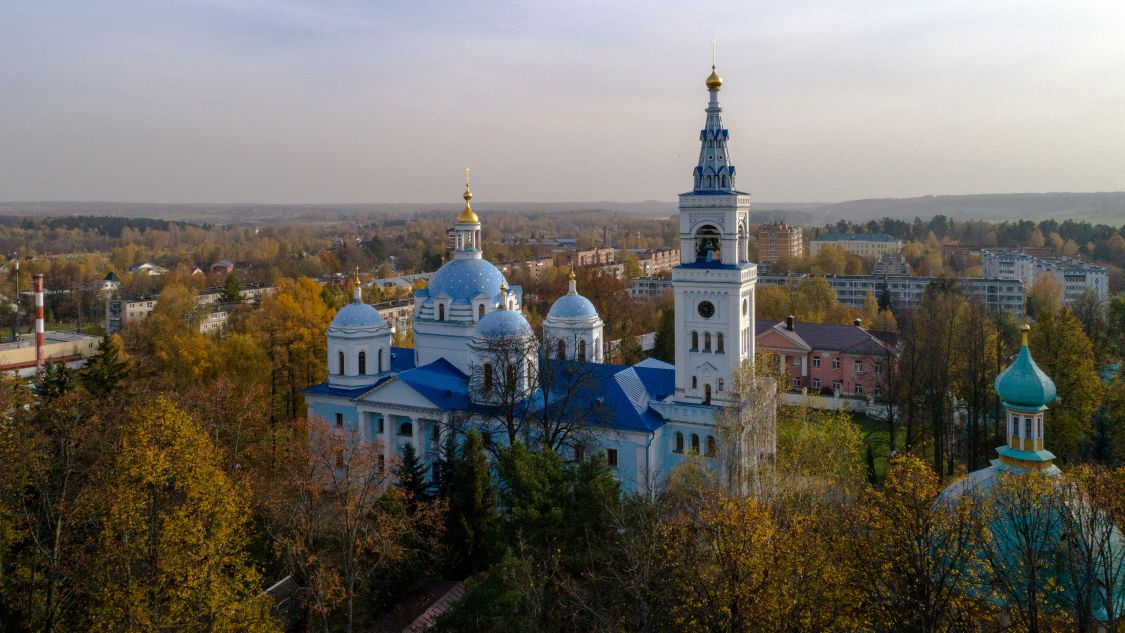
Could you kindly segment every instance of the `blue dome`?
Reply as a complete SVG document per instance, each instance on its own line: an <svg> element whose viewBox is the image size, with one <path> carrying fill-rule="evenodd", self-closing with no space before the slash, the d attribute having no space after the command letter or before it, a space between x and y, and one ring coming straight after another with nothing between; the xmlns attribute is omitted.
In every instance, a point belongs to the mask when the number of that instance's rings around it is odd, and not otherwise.
<svg viewBox="0 0 1125 633"><path fill-rule="evenodd" d="M506 282L500 271L491 263L482 259L456 259L443 265L435 274L427 286L430 298L442 293L451 297L454 303L470 303L473 296L482 292L493 301L499 301L500 289Z"/></svg>
<svg viewBox="0 0 1125 633"><path fill-rule="evenodd" d="M589 300L582 296L577 294L567 294L556 300L548 312L548 317L565 318L585 318L598 316L595 306Z"/></svg>
<svg viewBox="0 0 1125 633"><path fill-rule="evenodd" d="M330 328L359 328L385 325L385 321L376 308L368 304L352 302L343 307L333 318Z"/></svg>
<svg viewBox="0 0 1125 633"><path fill-rule="evenodd" d="M518 312L506 309L497 309L485 315L476 326L476 335L491 338L515 338L533 335L532 328L524 316Z"/></svg>
<svg viewBox="0 0 1125 633"><path fill-rule="evenodd" d="M1056 387L1052 380L1043 372L1033 360L1026 344L1021 347L1016 360L995 379L994 386L1001 399L1007 404L1034 409L1045 406L1056 399Z"/></svg>

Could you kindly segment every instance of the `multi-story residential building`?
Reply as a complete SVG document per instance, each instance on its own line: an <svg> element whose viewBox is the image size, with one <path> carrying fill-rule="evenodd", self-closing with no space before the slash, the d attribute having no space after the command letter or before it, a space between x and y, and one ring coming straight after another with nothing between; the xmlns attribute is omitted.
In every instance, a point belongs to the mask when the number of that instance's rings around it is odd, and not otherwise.
<svg viewBox="0 0 1125 633"><path fill-rule="evenodd" d="M392 300L373 305L383 317L391 330L392 334L400 332L409 331L413 325L414 304L412 299L406 298L407 299Z"/></svg>
<svg viewBox="0 0 1125 633"><path fill-rule="evenodd" d="M632 252L636 255L641 271L641 276L652 276L664 271L669 271L675 266L679 265L681 259L681 255L679 249L652 249L648 250L633 250Z"/></svg>
<svg viewBox="0 0 1125 633"><path fill-rule="evenodd" d="M615 249L608 247L597 247L587 250L574 250L562 251L555 254L555 264L559 266L566 266L572 268L578 267L611 264L616 261L616 253Z"/></svg>
<svg viewBox="0 0 1125 633"><path fill-rule="evenodd" d="M670 277L653 277L650 276L634 278L631 282L629 291L632 298L649 298L656 297L673 290L673 285Z"/></svg>
<svg viewBox="0 0 1125 633"><path fill-rule="evenodd" d="M106 333L112 335L121 331L127 323L146 318L155 307L158 296L136 296L121 298L108 298L106 304Z"/></svg>
<svg viewBox="0 0 1125 633"><path fill-rule="evenodd" d="M925 288L940 278L934 277L859 275L826 275L825 279L836 293L839 303L861 307L869 291L879 298L885 288L890 293L893 304L897 307L915 307L920 305ZM958 278L954 282L967 296L993 309L1023 315L1024 295L1022 284L1017 280L982 278ZM774 275L758 275L759 283L766 285L786 285L799 283L806 275L802 274Z"/></svg>
<svg viewBox="0 0 1125 633"><path fill-rule="evenodd" d="M905 257L900 254L897 253L880 255L873 268L873 274L878 275L911 275L913 271Z"/></svg>
<svg viewBox="0 0 1125 633"><path fill-rule="evenodd" d="M839 246L847 252L866 257L877 257L881 255L898 253L901 249L902 243L896 238L890 235L882 234L850 234L830 233L818 237L810 242L810 254L814 256L818 254L821 249L829 245Z"/></svg>
<svg viewBox="0 0 1125 633"><path fill-rule="evenodd" d="M986 249L981 251L981 265L984 276L992 278L1018 280L1028 289L1033 285L1036 274L1036 258L1015 250L990 250Z"/></svg>
<svg viewBox="0 0 1125 633"><path fill-rule="evenodd" d="M1060 257L1037 257L1021 252L1009 250L984 250L981 254L982 267L985 277L1018 280L1028 292L1042 274L1052 274L1063 290L1063 305L1072 305L1079 295L1088 290L1094 291L1102 302L1108 301L1108 273L1104 267L1094 265L1076 258Z"/></svg>
<svg viewBox="0 0 1125 633"><path fill-rule="evenodd" d="M276 288L269 284L259 283L243 283L241 291L243 302L260 303L263 298L276 292ZM198 305L204 305L219 304L223 288L213 287L201 290L196 297L196 301Z"/></svg>
<svg viewBox="0 0 1125 633"><path fill-rule="evenodd" d="M529 279L536 280L548 269L554 267L555 261L553 257L549 256L542 256L523 261L509 262L503 263L499 265L502 272L508 274L524 271L528 274Z"/></svg>
<svg viewBox="0 0 1125 633"><path fill-rule="evenodd" d="M792 227L784 223L761 224L758 229L759 262L777 262L782 256L799 257L804 256L804 248L803 233L801 227Z"/></svg>
<svg viewBox="0 0 1125 633"><path fill-rule="evenodd" d="M791 316L784 321L759 320L756 324L756 344L760 351L774 354L775 369L784 369L789 390L807 389L812 393L880 397L886 390L886 379L890 364L896 360L896 336L889 332L875 332L864 329L858 321L852 325L840 325L801 323Z"/></svg>
<svg viewBox="0 0 1125 633"><path fill-rule="evenodd" d="M1108 274L1106 268L1073 258L1038 259L1036 266L1037 276L1046 273L1053 275L1059 283L1063 290L1063 305L1071 306L1082 293L1088 290L1093 291L1102 303L1108 302Z"/></svg>

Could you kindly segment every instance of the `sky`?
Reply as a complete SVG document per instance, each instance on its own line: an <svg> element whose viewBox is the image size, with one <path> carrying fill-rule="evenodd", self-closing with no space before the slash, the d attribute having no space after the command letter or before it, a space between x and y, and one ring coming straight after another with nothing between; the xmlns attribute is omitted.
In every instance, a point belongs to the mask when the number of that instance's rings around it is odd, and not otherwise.
<svg viewBox="0 0 1125 633"><path fill-rule="evenodd" d="M944 194L1125 190L1125 1L898 0L690 2L559 2L326 0L128 1L0 0L0 201L245 202L279 203L458 202L467 165L471 166L475 201L534 202L672 200L690 186L706 104L713 36L724 86L719 96L740 187L759 201L804 202Z"/></svg>

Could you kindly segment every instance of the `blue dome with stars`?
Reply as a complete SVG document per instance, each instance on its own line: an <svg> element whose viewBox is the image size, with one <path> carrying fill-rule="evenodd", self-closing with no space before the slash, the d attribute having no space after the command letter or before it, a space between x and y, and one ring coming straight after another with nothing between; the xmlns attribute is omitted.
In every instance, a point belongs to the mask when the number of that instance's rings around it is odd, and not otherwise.
<svg viewBox="0 0 1125 633"><path fill-rule="evenodd" d="M520 338L533 335L532 328L526 319L520 312L506 309L497 309L485 315L476 326L476 335L488 338Z"/></svg>
<svg viewBox="0 0 1125 633"><path fill-rule="evenodd" d="M427 290L431 298L443 293L449 296L454 303L471 303L472 298L482 292L492 301L499 301L501 285L507 285L504 276L492 263L482 259L455 259L443 265L428 283Z"/></svg>

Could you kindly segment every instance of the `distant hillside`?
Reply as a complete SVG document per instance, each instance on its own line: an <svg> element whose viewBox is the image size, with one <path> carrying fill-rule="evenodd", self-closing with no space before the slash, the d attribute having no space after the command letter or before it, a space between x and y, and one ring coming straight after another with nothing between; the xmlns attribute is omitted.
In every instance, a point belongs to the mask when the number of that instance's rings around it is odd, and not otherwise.
<svg viewBox="0 0 1125 633"><path fill-rule="evenodd" d="M826 205L808 211L813 215L820 216L819 223L835 222L842 219L858 222L885 217L908 220L918 217L925 219L941 214L954 219L1000 220L1041 220L1047 218L1085 220L1095 223L1118 225L1125 223L1125 192L1104 192L1100 193L1073 193L948 195L898 199L871 199L850 201Z"/></svg>
<svg viewBox="0 0 1125 633"><path fill-rule="evenodd" d="M886 217L908 220L918 217L926 219L938 214L959 220L970 219L999 221L1024 219L1039 220L1047 218L1084 220L1115 225L1125 224L1125 192L1102 192L1098 193L1030 193L926 196L913 198L880 198L831 203L785 203L752 201L753 221L781 221L806 225L833 223L842 219L859 222ZM350 220L373 215L411 215L427 212L455 212L460 209L460 203L285 204L222 203L170 204L95 202L0 202L0 215L66 216L71 215L106 215L209 222L219 224L242 222L261 224ZM675 214L677 207L675 201L651 201L637 202L490 202L473 203L477 210L539 215L583 211L604 211L664 219Z"/></svg>

